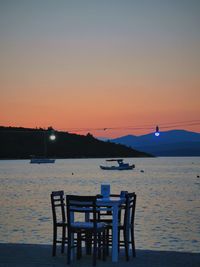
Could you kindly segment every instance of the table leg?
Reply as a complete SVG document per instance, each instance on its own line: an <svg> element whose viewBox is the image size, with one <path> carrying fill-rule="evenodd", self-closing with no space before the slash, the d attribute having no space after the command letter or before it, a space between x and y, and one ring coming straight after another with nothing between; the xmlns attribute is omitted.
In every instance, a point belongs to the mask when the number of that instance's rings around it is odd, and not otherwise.
<svg viewBox="0 0 200 267"><path fill-rule="evenodd" d="M73 247L71 250L71 260L73 261L74 260L75 252ZM70 212L70 216L71 218L70 217L71 222L74 222L74 212ZM73 246L74 244L74 234L71 234L71 244L69 245Z"/></svg>
<svg viewBox="0 0 200 267"><path fill-rule="evenodd" d="M113 220L112 237L112 262L117 262L118 260L118 205L114 205L116 206L113 206Z"/></svg>

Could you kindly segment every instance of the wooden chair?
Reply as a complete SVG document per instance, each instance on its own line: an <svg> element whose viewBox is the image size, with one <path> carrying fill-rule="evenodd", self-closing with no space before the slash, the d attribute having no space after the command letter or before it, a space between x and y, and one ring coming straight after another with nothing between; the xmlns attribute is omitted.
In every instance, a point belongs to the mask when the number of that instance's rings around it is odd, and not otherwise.
<svg viewBox="0 0 200 267"><path fill-rule="evenodd" d="M107 211L105 210L101 211L103 210L99 210L98 213L98 221L100 221L105 222L109 224L112 223L112 211L108 209ZM110 194L110 197L113 198L120 198L121 195L119 194ZM121 218L121 209L119 209L118 217L118 221L120 224ZM99 194L97 196L98 198L102 198L103 196ZM123 204L122 206L124 206Z"/></svg>
<svg viewBox="0 0 200 267"><path fill-rule="evenodd" d="M56 254L56 247L57 243L61 243L61 253L64 253L64 249L65 245L67 242L66 231L67 225L65 211L64 195L64 191L53 191L51 194L51 202L53 221L53 239L52 256L55 256ZM58 238L58 230L60 227L62 232L62 236L61 240L59 239Z"/></svg>
<svg viewBox="0 0 200 267"><path fill-rule="evenodd" d="M128 261L129 259L129 255L128 251L129 245L130 244L132 248L132 254L134 258L136 255L135 247L134 230L135 211L136 205L136 194L134 193L129 193L127 192L125 196L126 200L125 204L122 205L118 216L119 220L118 231L119 235L118 236L118 242L119 248L121 247L125 247L126 260ZM105 213L99 212L98 217L99 221L108 223L107 224L107 230L108 228L106 235L108 246L112 246L112 218L108 218L111 214L109 212ZM116 194L112 194L109 196L114 197L120 197L120 195ZM122 231L123 233L123 240L121 240L120 232ZM129 232L131 237L129 241L129 239ZM109 250L106 251L109 252Z"/></svg>
<svg viewBox="0 0 200 267"><path fill-rule="evenodd" d="M135 257L136 255L135 247L134 230L135 213L136 203L136 194L134 193L128 193L126 196L126 203L124 207L124 217L123 221L119 226L119 232L122 231L123 231L123 240L120 240L119 238L119 246L121 246L125 247L126 259L128 261L129 261L129 257L128 248L129 244L131 245L132 249L132 256ZM129 241L129 230L131 235Z"/></svg>
<svg viewBox="0 0 200 267"><path fill-rule="evenodd" d="M93 244L93 266L96 266L97 251L99 256L102 249L103 251L103 260L105 260L106 254L106 239L105 232L107 227L105 223L99 222L98 223L97 218L98 208L96 203L97 197L95 196L84 196L66 195L67 211L68 235L68 242L67 261L69 265L71 261L71 249L73 246L73 242L72 238L75 233L77 234L78 246L78 252L77 255L79 260L82 255L81 247L81 242L83 239L81 235L83 234L86 238L85 241L88 241L88 236L90 239L90 244ZM92 215L93 221L86 221L85 218L90 217ZM82 221L81 219L82 216Z"/></svg>

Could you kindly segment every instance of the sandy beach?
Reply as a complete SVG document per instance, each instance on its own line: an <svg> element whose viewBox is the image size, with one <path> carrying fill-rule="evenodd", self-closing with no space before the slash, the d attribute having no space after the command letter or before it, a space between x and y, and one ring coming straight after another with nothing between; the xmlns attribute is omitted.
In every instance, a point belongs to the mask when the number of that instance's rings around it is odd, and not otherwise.
<svg viewBox="0 0 200 267"><path fill-rule="evenodd" d="M62 256L58 250L57 257L51 257L51 245L24 244L12 244L0 243L0 267L62 267L67 266L66 259L66 252ZM126 262L122 251L118 263L112 263L110 257L107 257L106 263L99 259L97 262L97 266L102 267L113 267L111 266L119 267L123 266L130 267L128 266L141 267L200 267L200 253L192 253L180 252L164 251L142 250L137 250L137 257L133 259L132 257L129 262ZM85 256L84 254L81 260L74 260L70 266L75 267L83 267L92 266L92 261L91 256Z"/></svg>

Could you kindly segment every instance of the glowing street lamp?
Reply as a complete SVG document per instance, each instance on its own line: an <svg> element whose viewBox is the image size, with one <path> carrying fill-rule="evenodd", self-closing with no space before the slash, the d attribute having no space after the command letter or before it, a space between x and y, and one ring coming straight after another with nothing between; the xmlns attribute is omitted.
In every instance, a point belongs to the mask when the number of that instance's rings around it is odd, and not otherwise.
<svg viewBox="0 0 200 267"><path fill-rule="evenodd" d="M49 130L49 129L46 131L44 131L44 157L47 157L47 136L48 134L48 139L51 141L55 141L56 139L55 131L52 129ZM50 130L50 135L49 133Z"/></svg>
<svg viewBox="0 0 200 267"><path fill-rule="evenodd" d="M32 158L31 159L30 163L39 163L37 164L44 163L54 163L55 161L55 159L50 159L46 157L48 156L47 153L48 144L47 146L48 141L55 141L56 139L55 131L54 131L52 127L50 127L46 130L40 130L42 131L39 131L43 133L44 147L44 153L43 157L35 158L36 157Z"/></svg>
<svg viewBox="0 0 200 267"><path fill-rule="evenodd" d="M56 136L54 130L52 130L50 135L49 138L51 141L52 141L56 140Z"/></svg>

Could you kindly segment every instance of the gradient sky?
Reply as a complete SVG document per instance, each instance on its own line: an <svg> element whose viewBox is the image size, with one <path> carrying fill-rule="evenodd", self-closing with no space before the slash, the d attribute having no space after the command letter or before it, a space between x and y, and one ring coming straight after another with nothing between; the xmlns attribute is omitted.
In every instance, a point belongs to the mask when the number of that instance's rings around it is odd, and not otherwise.
<svg viewBox="0 0 200 267"><path fill-rule="evenodd" d="M179 128L200 132L200 0L123 0L89 0L0 0L0 125L11 126L36 127L45 127L52 126L59 130L73 131L73 129L87 129L95 135L104 136L118 136L128 134L138 134L151 132L151 129L134 129L126 130L127 126L143 128L175 123L198 120L199 124L191 126L184 125ZM122 128L115 130L97 131L91 130L98 128Z"/></svg>

